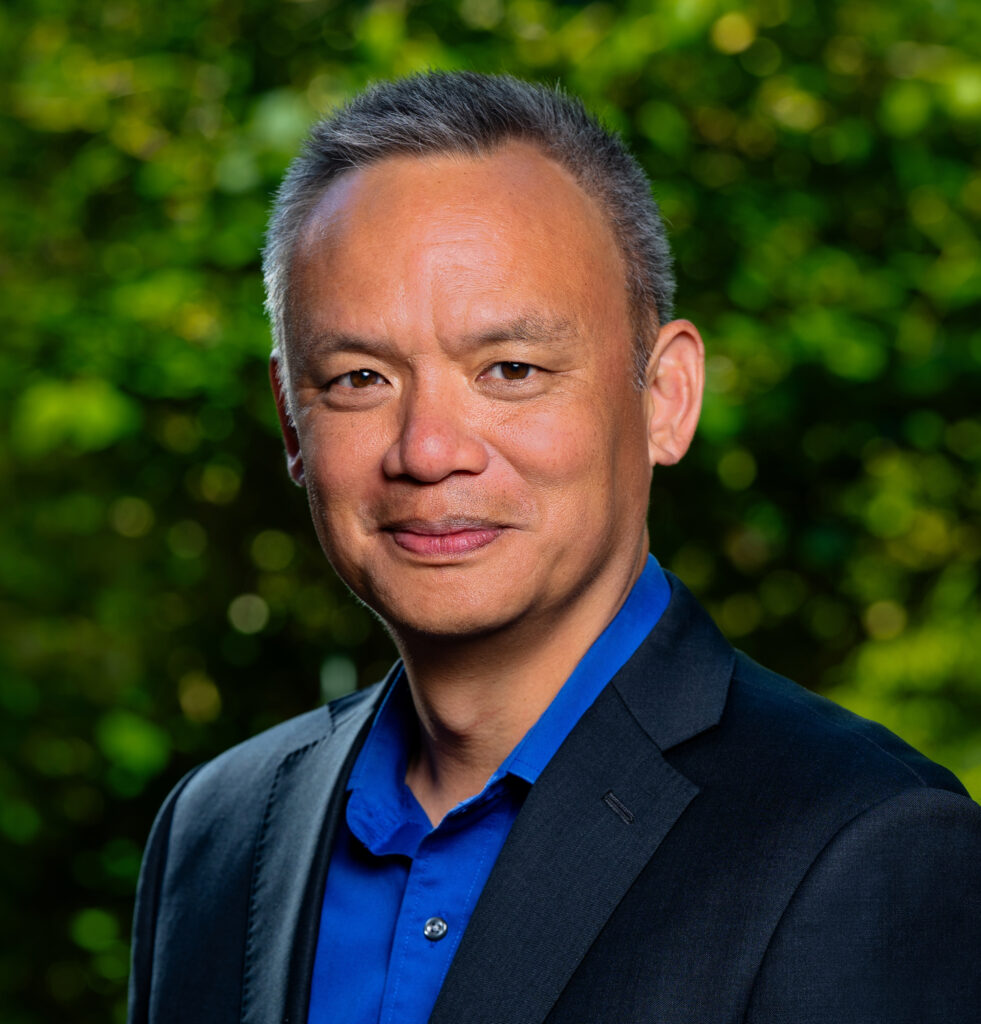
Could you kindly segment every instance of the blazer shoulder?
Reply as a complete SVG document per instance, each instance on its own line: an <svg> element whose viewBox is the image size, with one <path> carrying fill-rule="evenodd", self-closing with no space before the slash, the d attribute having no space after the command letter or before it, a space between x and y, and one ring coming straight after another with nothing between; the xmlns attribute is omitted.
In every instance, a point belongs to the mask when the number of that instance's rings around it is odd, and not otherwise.
<svg viewBox="0 0 981 1024"><path fill-rule="evenodd" d="M813 782L826 790L845 787L858 796L858 790L865 789L865 799L872 803L908 788L934 788L966 795L964 788L954 774L934 762L880 724L870 721L754 662L741 652L737 652L727 712L745 730L753 732L758 750L770 753L799 785Z"/></svg>
<svg viewBox="0 0 981 1024"><path fill-rule="evenodd" d="M378 684L349 694L326 705L290 719L247 739L199 766L182 779L168 801L173 803L172 836L185 837L216 825L227 827L241 835L243 829L251 829L262 815L269 788L282 764L318 743L353 742L360 729L356 727L351 735L345 725L367 722L373 712L383 683Z"/></svg>
<svg viewBox="0 0 981 1024"><path fill-rule="evenodd" d="M271 871L289 895L302 886L302 872L292 876L293 865L304 862L301 847L319 834L317 826L344 776L343 772L376 706L384 684L380 684L289 720L239 744L188 773L171 793L160 810L145 851L137 894L130 993L130 1024L172 1017L154 1017L154 1001L170 1000L175 989L193 993L199 1009L192 1019L225 1020L228 1008L235 1009L241 998L241 950L246 947L265 834L273 835L268 848L291 862L291 871Z"/></svg>
<svg viewBox="0 0 981 1024"><path fill-rule="evenodd" d="M270 781L282 762L316 744L333 742L346 723L370 716L384 683L377 684L280 723L230 748L197 768L181 788L179 802L181 810L208 817L224 807L233 808L239 813L252 802L255 794L267 791L264 783Z"/></svg>

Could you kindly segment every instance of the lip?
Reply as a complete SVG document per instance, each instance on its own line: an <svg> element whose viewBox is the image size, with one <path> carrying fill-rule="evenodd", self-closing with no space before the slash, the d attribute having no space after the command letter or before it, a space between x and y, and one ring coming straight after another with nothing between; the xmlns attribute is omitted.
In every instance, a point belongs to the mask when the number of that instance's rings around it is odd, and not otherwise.
<svg viewBox="0 0 981 1024"><path fill-rule="evenodd" d="M407 520L387 525L384 529L392 538L396 545L409 553L425 557L440 557L465 555L488 546L504 532L504 527L498 524L484 521L448 519L434 521L422 520Z"/></svg>

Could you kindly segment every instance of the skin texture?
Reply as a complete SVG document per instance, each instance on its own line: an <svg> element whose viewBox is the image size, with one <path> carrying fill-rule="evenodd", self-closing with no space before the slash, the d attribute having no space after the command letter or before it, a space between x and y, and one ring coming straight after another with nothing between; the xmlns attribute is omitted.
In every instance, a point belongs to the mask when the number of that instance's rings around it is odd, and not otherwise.
<svg viewBox="0 0 981 1024"><path fill-rule="evenodd" d="M665 325L658 334L644 391L631 381L632 330L622 259L602 212L565 171L531 146L513 143L486 157L394 158L345 175L327 191L307 223L294 263L296 308L288 378L275 356L270 369L293 479L307 489L312 516L324 551L342 580L386 621L405 661L421 725L420 750L406 779L433 820L480 786L542 711L584 652L615 614L644 564L647 550L646 515L652 466L678 461L690 442L700 408L702 351L698 333L686 320Z"/></svg>

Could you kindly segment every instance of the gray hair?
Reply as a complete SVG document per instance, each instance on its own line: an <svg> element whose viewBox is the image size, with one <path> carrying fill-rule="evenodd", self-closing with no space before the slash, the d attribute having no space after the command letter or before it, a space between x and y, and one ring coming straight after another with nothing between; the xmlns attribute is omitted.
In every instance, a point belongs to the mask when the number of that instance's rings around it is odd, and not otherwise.
<svg viewBox="0 0 981 1024"><path fill-rule="evenodd" d="M480 157L511 141L528 141L572 174L580 186L604 211L623 257L634 329L634 352L638 381L642 381L658 325L671 318L675 283L664 225L645 173L618 136L601 125L577 99L560 90L502 75L434 71L371 86L313 126L301 152L290 165L276 196L263 253L266 308L272 324L274 351L287 360L292 303L290 279L295 248L307 219L329 185L343 172L377 163L388 157L456 153Z"/></svg>

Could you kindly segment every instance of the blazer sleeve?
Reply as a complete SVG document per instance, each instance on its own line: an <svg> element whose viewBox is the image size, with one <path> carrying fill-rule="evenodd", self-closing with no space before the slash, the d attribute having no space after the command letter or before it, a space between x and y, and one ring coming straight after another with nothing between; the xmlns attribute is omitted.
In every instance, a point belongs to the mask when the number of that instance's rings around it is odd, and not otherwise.
<svg viewBox="0 0 981 1024"><path fill-rule="evenodd" d="M160 896L174 811L180 794L199 769L195 768L185 776L171 792L158 812L145 848L137 888L132 932L131 963L128 991L128 1005L127 1024L148 1024L155 935Z"/></svg>
<svg viewBox="0 0 981 1024"><path fill-rule="evenodd" d="M751 995L746 1023L754 1024L981 1024L981 808L967 797L944 790L921 788L903 792L864 812L841 829L814 862L787 907L768 947Z"/></svg>

